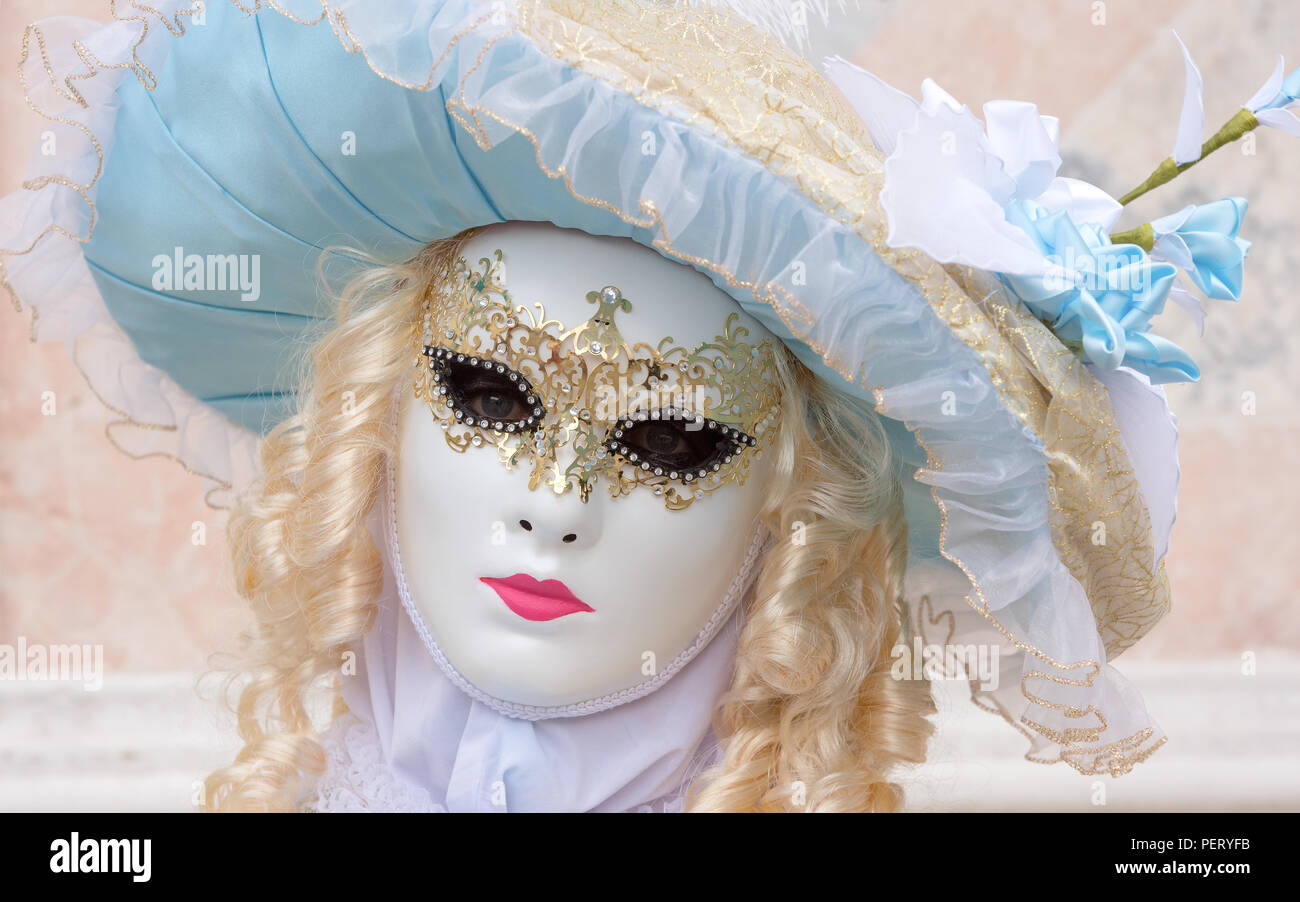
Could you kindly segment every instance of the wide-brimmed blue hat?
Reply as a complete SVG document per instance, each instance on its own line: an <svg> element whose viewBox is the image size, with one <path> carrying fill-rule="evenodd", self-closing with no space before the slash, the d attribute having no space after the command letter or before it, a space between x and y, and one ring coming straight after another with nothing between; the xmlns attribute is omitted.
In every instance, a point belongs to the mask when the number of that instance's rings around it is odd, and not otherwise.
<svg viewBox="0 0 1300 902"><path fill-rule="evenodd" d="M1123 773L1164 741L1135 692L1108 662L1146 633L1170 605L1163 561L1174 516L1175 429L1158 382L1195 376L1194 364L1147 329L1170 289L1167 272L1138 245L1111 242L1104 194L1056 177L1055 124L1026 105L987 111L988 129L946 95L915 103L840 60L828 65L831 80L755 26L726 12L650 2L322 2L285 0L274 3L115 8L110 25L60 19L28 29L21 68L32 103L51 120L24 188L5 200L0 236L4 280L20 305L36 309L35 336L66 342L112 416L111 436L133 454L170 454L220 487L243 487L255 476L255 440L293 409L288 364L332 313L316 272L325 248L348 244L387 262L407 261L429 243L487 223L524 219L634 240L705 274L781 339L823 380L876 406L904 465L914 626L931 642L994 642L1005 650L999 686L973 687L976 699L1028 735L1035 760L1064 760L1084 773ZM1139 286L1051 284L1053 254L1077 247L1147 274ZM944 249L923 232L956 216L985 238ZM935 128L956 134L960 152L946 163L927 140ZM994 165L962 175L967 149ZM356 263L341 258L324 269L341 277Z"/></svg>

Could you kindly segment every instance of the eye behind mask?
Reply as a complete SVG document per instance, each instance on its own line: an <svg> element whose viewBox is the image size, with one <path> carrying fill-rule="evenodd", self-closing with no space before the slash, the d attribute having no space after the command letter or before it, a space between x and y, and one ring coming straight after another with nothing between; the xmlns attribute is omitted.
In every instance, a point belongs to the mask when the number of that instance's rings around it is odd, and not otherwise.
<svg viewBox="0 0 1300 902"><path fill-rule="evenodd" d="M505 433L528 432L540 423L545 410L526 378L515 370L493 360L456 352L451 349L429 346L424 351L429 358L436 391L445 396L457 419L467 425L489 428Z"/></svg>
<svg viewBox="0 0 1300 902"><path fill-rule="evenodd" d="M735 427L672 407L652 411L641 411L614 424L605 442L607 448L644 472L684 482L691 482L720 469L748 447L755 445L756 439Z"/></svg>

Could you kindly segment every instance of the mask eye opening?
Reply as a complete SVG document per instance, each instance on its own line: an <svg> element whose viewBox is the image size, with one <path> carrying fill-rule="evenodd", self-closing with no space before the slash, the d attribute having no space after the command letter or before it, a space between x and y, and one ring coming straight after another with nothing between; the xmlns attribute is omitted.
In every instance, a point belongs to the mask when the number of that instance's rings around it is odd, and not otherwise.
<svg viewBox="0 0 1300 902"><path fill-rule="evenodd" d="M442 397L451 409L456 420L467 425L489 429L504 434L516 434L530 432L539 426L545 414L544 406L528 380L519 372L490 358L464 353L445 346L425 345L422 353L429 358L428 366L434 394ZM520 420L494 419L472 410L458 377L466 368L478 368L503 379L502 387L508 384L519 394L519 401L530 413Z"/></svg>
<svg viewBox="0 0 1300 902"><path fill-rule="evenodd" d="M746 449L756 444L756 438L736 427L695 413L690 410L669 405L663 408L638 411L613 423L603 444L606 449L647 474L664 477L687 485L718 471ZM701 431L711 432L715 441L713 452L701 461L687 465L673 464L660 458L653 451L628 445L625 440L629 431L647 421L695 421L701 423Z"/></svg>

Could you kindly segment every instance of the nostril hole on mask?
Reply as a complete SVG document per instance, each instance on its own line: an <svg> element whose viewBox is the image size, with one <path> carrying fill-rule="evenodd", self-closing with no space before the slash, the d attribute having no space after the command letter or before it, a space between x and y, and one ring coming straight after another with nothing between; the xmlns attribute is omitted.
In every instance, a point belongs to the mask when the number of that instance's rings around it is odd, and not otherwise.
<svg viewBox="0 0 1300 902"><path fill-rule="evenodd" d="M562 541L568 543L574 542L577 538L576 534L569 533L562 537Z"/></svg>
<svg viewBox="0 0 1300 902"><path fill-rule="evenodd" d="M527 531L532 531L532 525L528 520L520 519L519 524L523 529Z"/></svg>

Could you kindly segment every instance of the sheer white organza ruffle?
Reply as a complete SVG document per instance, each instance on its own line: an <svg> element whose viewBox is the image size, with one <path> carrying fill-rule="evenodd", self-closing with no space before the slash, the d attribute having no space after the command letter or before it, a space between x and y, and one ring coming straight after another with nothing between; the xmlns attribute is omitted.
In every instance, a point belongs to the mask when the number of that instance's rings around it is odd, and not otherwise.
<svg viewBox="0 0 1300 902"><path fill-rule="evenodd" d="M194 5L184 0L163 0L152 14L103 24L87 19L61 17L42 21L24 40L25 56L19 71L32 106L49 120L40 142L55 152L33 154L23 189L0 199L0 275L19 309L33 310L32 340L62 342L106 411L108 437L132 457L170 456L203 479L210 503L227 507L234 491L250 485L257 477L257 437L186 392L161 370L142 361L128 337L114 321L96 287L81 249L95 226L95 184L113 144L118 104L114 93L123 78L152 79Z"/></svg>

